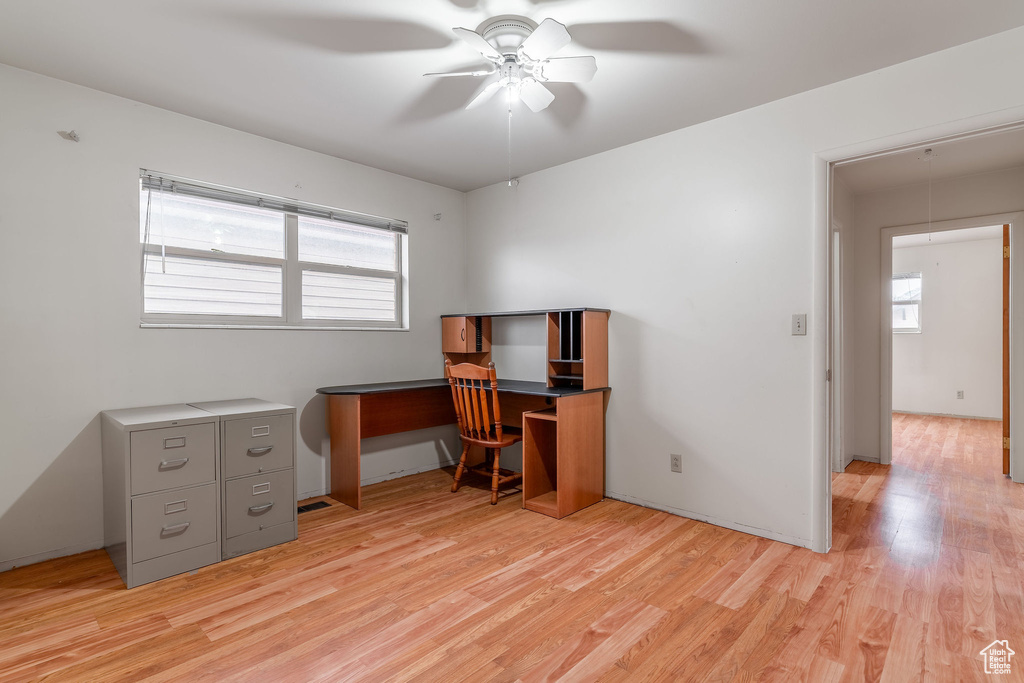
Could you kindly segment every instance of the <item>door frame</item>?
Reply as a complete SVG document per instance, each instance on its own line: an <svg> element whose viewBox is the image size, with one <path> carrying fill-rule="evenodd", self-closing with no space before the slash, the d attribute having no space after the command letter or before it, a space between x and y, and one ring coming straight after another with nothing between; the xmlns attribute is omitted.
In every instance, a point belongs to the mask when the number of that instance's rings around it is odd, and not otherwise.
<svg viewBox="0 0 1024 683"><path fill-rule="evenodd" d="M1018 408L1024 404L1024 382L1014 382L1015 368L1024 367L1024 323L1021 319L1022 303L1013 293L1024 281L1024 271L1021 267L1021 260L1024 250L1024 211L972 217L883 228L881 232L881 252L880 283L881 287L880 390L880 464L891 465L892 451L892 319L891 307L892 249L893 237L897 236L1008 224L1010 228L1011 269L1010 278L1010 355L1010 423L1011 443L1010 474L1014 482L1024 482L1024 449L1013 442L1012 434L1024 434L1024 422Z"/></svg>
<svg viewBox="0 0 1024 683"><path fill-rule="evenodd" d="M813 246L815 257L814 310L824 313L822 323L810 327L817 341L813 354L814 408L812 435L816 453L811 466L812 487L812 550L826 554L832 546L832 463L831 412L838 408L831 395L827 374L844 360L835 354L830 305L832 284L831 237L835 189L834 172L840 166L879 157L933 147L948 142L1024 129L1024 105L963 119L951 120L922 128L897 132L884 137L869 139L815 152L815 185ZM1015 383L1011 375L1011 409L1014 422L1011 427L1016 434L1024 435L1024 425L1018 407L1024 407L1024 371ZM1011 237L1012 276L1024 293L1024 239ZM1011 369L1024 366L1024 334L1014 334L1015 325L1011 329ZM1024 449L1018 444L1011 451L1011 473L1015 482L1024 483ZM843 328L844 335L850 333L850 328Z"/></svg>
<svg viewBox="0 0 1024 683"><path fill-rule="evenodd" d="M844 336L843 327L844 314L843 307L843 224L833 217L831 221L830 263L829 328L831 342L829 352L830 381L829 392L829 428L832 472L840 472L844 471L845 451L845 444L843 428L843 413L844 409L843 392L844 388L843 373L844 365L842 361Z"/></svg>

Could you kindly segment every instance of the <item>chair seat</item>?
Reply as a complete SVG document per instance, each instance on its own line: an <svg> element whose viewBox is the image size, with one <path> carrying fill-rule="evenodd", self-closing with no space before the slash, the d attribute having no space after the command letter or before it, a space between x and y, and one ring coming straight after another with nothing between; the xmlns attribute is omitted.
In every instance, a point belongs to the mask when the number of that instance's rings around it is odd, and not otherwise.
<svg viewBox="0 0 1024 683"><path fill-rule="evenodd" d="M523 438L521 434L515 434L503 433L503 438L501 441L483 440L460 435L461 442L488 448L498 449L507 447L519 442Z"/></svg>

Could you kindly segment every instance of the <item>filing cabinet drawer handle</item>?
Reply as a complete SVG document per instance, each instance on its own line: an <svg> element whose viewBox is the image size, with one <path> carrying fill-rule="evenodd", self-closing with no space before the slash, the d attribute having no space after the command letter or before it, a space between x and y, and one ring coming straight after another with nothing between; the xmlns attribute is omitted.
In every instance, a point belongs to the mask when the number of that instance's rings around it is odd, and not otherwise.
<svg viewBox="0 0 1024 683"><path fill-rule="evenodd" d="M162 527L161 531L161 535L170 534L182 533L188 529L190 525L190 521L178 524L169 526Z"/></svg>
<svg viewBox="0 0 1024 683"><path fill-rule="evenodd" d="M249 511L254 513L258 512L262 512L271 508L274 504L274 502L269 502L263 504L249 507Z"/></svg>
<svg viewBox="0 0 1024 683"><path fill-rule="evenodd" d="M246 451L250 455L256 456L260 456L270 452L273 448L273 445L264 447L256 448L250 448Z"/></svg>
<svg viewBox="0 0 1024 683"><path fill-rule="evenodd" d="M164 460L160 462L158 469L171 469L183 467L185 465L189 462L189 458L184 458L173 460Z"/></svg>

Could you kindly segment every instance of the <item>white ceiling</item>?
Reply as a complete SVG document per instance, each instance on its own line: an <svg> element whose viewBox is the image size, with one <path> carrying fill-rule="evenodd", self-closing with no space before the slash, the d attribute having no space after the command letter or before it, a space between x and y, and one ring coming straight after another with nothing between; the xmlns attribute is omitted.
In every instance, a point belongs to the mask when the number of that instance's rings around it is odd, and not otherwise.
<svg viewBox="0 0 1024 683"><path fill-rule="evenodd" d="M900 152L839 166L835 175L855 195L928 182L930 173L932 182L992 171L1024 166L1024 127L1017 129L927 145L921 148ZM933 150L931 155L925 155L925 148Z"/></svg>
<svg viewBox="0 0 1024 683"><path fill-rule="evenodd" d="M748 0L363 0L0 0L0 62L313 150L461 190L469 190L506 179L507 117L500 97L473 111L462 110L483 82L478 79L425 79L423 73L480 65L483 60L449 30L456 25L475 29L492 15L519 14L537 21L550 17L567 25L575 41L557 56L595 54L599 72L590 84L550 84L557 100L537 115L518 105L513 118L512 175L520 175L576 159L1024 25L1024 2L1013 0L892 0L752 2Z"/></svg>

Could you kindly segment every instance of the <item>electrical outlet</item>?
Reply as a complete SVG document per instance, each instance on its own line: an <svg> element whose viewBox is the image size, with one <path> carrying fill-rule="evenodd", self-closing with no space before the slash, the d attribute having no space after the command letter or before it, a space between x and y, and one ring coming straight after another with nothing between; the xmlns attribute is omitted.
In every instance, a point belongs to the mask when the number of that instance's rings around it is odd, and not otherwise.
<svg viewBox="0 0 1024 683"><path fill-rule="evenodd" d="M806 335L806 330L807 318L806 314L792 314L791 335L798 336Z"/></svg>
<svg viewBox="0 0 1024 683"><path fill-rule="evenodd" d="M670 454L670 468L672 472L681 473L682 471L682 456L678 454Z"/></svg>
<svg viewBox="0 0 1024 683"><path fill-rule="evenodd" d="M959 399L964 399L964 390L958 390L956 393L956 398Z"/></svg>

